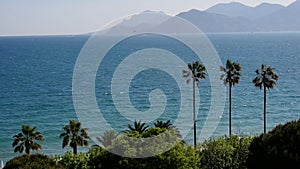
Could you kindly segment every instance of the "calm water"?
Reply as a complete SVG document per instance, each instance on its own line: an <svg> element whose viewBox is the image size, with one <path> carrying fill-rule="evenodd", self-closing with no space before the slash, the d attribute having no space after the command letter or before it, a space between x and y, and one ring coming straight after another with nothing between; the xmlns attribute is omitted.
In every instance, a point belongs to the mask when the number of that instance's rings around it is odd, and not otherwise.
<svg viewBox="0 0 300 169"><path fill-rule="evenodd" d="M0 37L0 136L0 160L6 161L15 155L11 146L13 135L19 132L22 124L29 124L37 127L44 135L46 140L41 144L44 148L41 152L48 154L60 154L69 149L62 150L59 135L63 131L62 127L67 124L69 119L76 119L72 98L72 82L73 70L79 53L88 38L87 36L75 36L71 37L65 36L43 37ZM262 63L275 67L280 79L275 89L268 91L267 124L269 130L278 124L300 118L300 90L298 86L300 73L300 33L284 33L280 34L222 34L208 35L219 54L223 63L228 59L238 62L243 66L243 76L240 84L233 88L233 133L252 135L260 134L263 130L263 92L253 87L252 80L255 76L255 69L260 67ZM177 87L167 75L157 70L152 70L152 73L142 72L133 79L131 88L135 90L134 97L130 97L132 104L138 109L142 111L149 109L148 93L155 88L163 88L166 94L168 103L165 112L160 119L169 118L173 120L177 117L178 110L179 94L175 92ZM98 72L96 82L96 94L98 103L104 109L113 113L105 116L117 130L124 130L128 121L118 116L114 116L116 109L111 106L111 95L107 91L107 85L102 78L101 72ZM198 127L201 128L203 124L201 120L207 113L210 107L210 84L205 80L200 87L201 106L198 118L200 119ZM227 103L225 110L214 136L224 135L228 133L228 118ZM190 133L186 139L189 143L193 137ZM167 78L162 83L158 79ZM108 59L107 64L113 61ZM154 76L158 73L162 76ZM115 52L124 52L120 50Z"/></svg>

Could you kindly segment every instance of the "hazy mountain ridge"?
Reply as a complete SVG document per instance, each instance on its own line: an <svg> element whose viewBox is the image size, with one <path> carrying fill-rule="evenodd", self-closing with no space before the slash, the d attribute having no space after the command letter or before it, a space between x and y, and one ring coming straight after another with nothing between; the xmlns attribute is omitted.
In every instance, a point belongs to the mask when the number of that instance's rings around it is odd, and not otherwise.
<svg viewBox="0 0 300 169"><path fill-rule="evenodd" d="M234 2L226 4L218 4L204 11L206 16L204 16L203 12L196 12L193 10L186 12L181 13L176 16L181 17L191 22L197 26L205 32L255 32L286 31L300 31L300 1L295 1L295 2L286 7L281 5L265 3L259 5L255 7L251 7L238 3Z"/></svg>
<svg viewBox="0 0 300 169"><path fill-rule="evenodd" d="M249 25L250 20L244 17L231 17L224 15L212 13L205 12L193 9L187 12L184 12L177 15L177 16L185 19L189 21L202 30L202 31L207 32L224 32L225 29L228 32L240 32L251 31L251 28L254 29L250 23Z"/></svg>
<svg viewBox="0 0 300 169"><path fill-rule="evenodd" d="M184 19L190 22L199 28L204 32L208 33L227 32L261 32L284 31L300 31L300 1L295 1L295 2L286 7L276 4L263 3L255 7L251 7L235 2L218 4L204 11L200 11L195 9L180 13L176 16ZM120 34L144 32L147 31L163 29L167 30L168 28L166 23L170 16L168 16L162 12L146 11L128 18L104 31L113 34L122 33Z"/></svg>
<svg viewBox="0 0 300 169"><path fill-rule="evenodd" d="M274 12L284 8L284 6L276 4L264 3L261 4L255 7L250 7L240 3L236 2L231 2L233 3L226 3L218 4L214 6L209 8L210 9L205 10L205 12L221 14L231 17L238 17L240 16L245 17L249 19L256 19L270 14Z"/></svg>

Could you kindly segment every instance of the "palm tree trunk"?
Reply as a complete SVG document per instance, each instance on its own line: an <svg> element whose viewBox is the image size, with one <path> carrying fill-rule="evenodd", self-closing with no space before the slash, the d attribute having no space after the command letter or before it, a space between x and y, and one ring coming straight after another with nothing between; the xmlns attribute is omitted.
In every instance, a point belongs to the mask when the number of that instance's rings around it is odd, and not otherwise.
<svg viewBox="0 0 300 169"><path fill-rule="evenodd" d="M26 140L25 143L25 153L29 155L30 154L29 141L30 140Z"/></svg>
<svg viewBox="0 0 300 169"><path fill-rule="evenodd" d="M264 133L266 133L266 112L267 114L266 109L266 86L264 86Z"/></svg>
<svg viewBox="0 0 300 169"><path fill-rule="evenodd" d="M194 128L194 148L196 148L196 109L195 111L196 108L195 103L196 105L195 90L195 80L193 80L193 114Z"/></svg>
<svg viewBox="0 0 300 169"><path fill-rule="evenodd" d="M29 156L30 152L30 148L26 147L25 150L26 154L28 154Z"/></svg>
<svg viewBox="0 0 300 169"><path fill-rule="evenodd" d="M73 148L73 154L77 154L77 146L76 144Z"/></svg>
<svg viewBox="0 0 300 169"><path fill-rule="evenodd" d="M232 105L231 94L232 86L230 83L229 88L229 136L231 136L231 124L232 126L231 121L231 115Z"/></svg>

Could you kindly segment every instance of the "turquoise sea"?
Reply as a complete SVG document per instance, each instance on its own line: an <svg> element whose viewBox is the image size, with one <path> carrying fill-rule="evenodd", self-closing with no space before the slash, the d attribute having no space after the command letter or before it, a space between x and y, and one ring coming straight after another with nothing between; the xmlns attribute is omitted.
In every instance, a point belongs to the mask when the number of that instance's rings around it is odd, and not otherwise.
<svg viewBox="0 0 300 169"><path fill-rule="evenodd" d="M0 160L6 161L16 155L11 145L13 135L19 132L22 124L29 124L33 126L37 126L37 130L43 133L45 140L42 144L44 150L38 151L47 154L61 154L70 149L62 149L59 134L63 132L62 127L67 124L69 119L76 119L72 96L72 80L75 63L81 49L90 36L39 36L17 37L0 37ZM237 33L235 34L213 34L207 35L216 49L223 63L228 59L240 63L243 68L243 76L240 84L233 88L232 132L238 134L257 135L263 132L263 92L253 86L252 80L255 76L255 70L260 67L262 63L275 67L280 78L275 89L268 91L267 108L267 126L269 130L279 124L300 118L300 65L300 33ZM177 86L172 83L172 79L164 80L164 84L160 83L162 77L171 78L154 69L153 74L159 73L163 76L151 76L151 73L141 72L132 82L132 90L137 90L136 95L130 98L132 103L138 110L145 111L150 107L147 98L152 86L156 88L162 87L164 92L168 94L167 101L172 106L167 106L164 115L161 119L171 118L172 122L177 116L178 112L179 95L176 90ZM110 93L106 93L107 83L101 80L102 74L98 72L96 82L96 94L98 103L107 111L112 111L112 115L106 115L107 120L118 130L125 130L128 121L113 115L117 109L111 107ZM200 89L200 108L198 116L199 121L198 132L203 125L201 119L206 115L210 107L210 85L208 81L202 81ZM218 127L213 136L215 137L228 134L228 110L226 104L224 113ZM114 60L107 58L107 70L111 72L110 67ZM192 133L184 139L188 142L192 142ZM116 53L123 53L120 48Z"/></svg>

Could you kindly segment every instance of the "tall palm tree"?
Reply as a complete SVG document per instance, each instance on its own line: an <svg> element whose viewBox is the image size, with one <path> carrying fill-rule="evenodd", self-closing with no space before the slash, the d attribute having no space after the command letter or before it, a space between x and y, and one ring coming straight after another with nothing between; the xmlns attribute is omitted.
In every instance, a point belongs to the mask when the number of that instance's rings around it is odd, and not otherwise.
<svg viewBox="0 0 300 169"><path fill-rule="evenodd" d="M81 123L74 120L70 120L68 125L66 125L62 128L66 131L65 132L60 134L60 138L64 137L63 138L62 148L63 146L63 148L67 146L69 143L69 146L73 148L73 153L76 154L77 154L77 146L88 146L89 144L88 140L86 139L90 139L90 138L87 132L88 129L86 128L81 128Z"/></svg>
<svg viewBox="0 0 300 169"><path fill-rule="evenodd" d="M159 120L153 124L155 125L153 126L160 128L170 129L172 126L171 122L169 121L171 120L165 121L167 122L159 121Z"/></svg>
<svg viewBox="0 0 300 169"><path fill-rule="evenodd" d="M264 92L264 133L266 133L266 89L273 89L276 85L277 80L279 79L278 75L273 72L276 69L269 66L267 68L267 66L263 64L261 67L261 69L258 69L255 71L257 75L253 80L254 86L260 88L261 90L263 86Z"/></svg>
<svg viewBox="0 0 300 169"><path fill-rule="evenodd" d="M223 80L225 85L229 84L229 136L231 136L231 128L232 106L232 99L231 101L232 95L232 87L240 82L240 77L243 75L241 74L242 68L239 63L233 62L232 62L229 60L228 59L226 63L226 67L225 69L222 65L221 67L221 71L225 72L221 75L221 80Z"/></svg>
<svg viewBox="0 0 300 169"><path fill-rule="evenodd" d="M104 147L106 147L112 145L112 141L116 139L118 135L118 133L113 130L107 130L109 131L105 131L104 136L98 137L97 138L98 141L101 142Z"/></svg>
<svg viewBox="0 0 300 169"><path fill-rule="evenodd" d="M147 126L145 125L147 124L140 121L136 121L135 119L134 126L130 126L132 125L128 124L128 129L130 129L126 131L129 132L136 131L140 134L141 134L148 129L149 126Z"/></svg>
<svg viewBox="0 0 300 169"><path fill-rule="evenodd" d="M37 150L42 149L42 146L34 141L35 140L40 141L44 141L44 139L41 133L36 131L36 127L32 127L31 129L30 125L22 125L22 132L15 135L12 137L15 139L12 145L14 148L14 152L18 152L22 153L24 151L24 147L25 149L26 154L30 154L30 150Z"/></svg>
<svg viewBox="0 0 300 169"><path fill-rule="evenodd" d="M196 110L195 104L196 106L195 90L196 84L199 88L200 84L200 80L198 79L205 79L206 77L206 69L204 65L203 65L198 61L188 64L188 66L189 70L183 70L183 77L187 79L186 82L189 83L192 78L193 84L193 114L194 132L194 146L196 149L196 112L195 108Z"/></svg>

